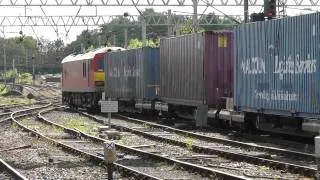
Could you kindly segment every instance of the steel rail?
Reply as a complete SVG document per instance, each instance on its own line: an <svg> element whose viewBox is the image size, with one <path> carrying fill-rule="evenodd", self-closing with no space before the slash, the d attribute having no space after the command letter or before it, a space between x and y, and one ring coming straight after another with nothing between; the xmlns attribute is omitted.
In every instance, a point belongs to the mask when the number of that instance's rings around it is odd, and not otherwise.
<svg viewBox="0 0 320 180"><path fill-rule="evenodd" d="M239 176L223 172L223 171L216 170L209 168L190 163L181 161L179 160L173 159L156 154L147 152L137 149L115 143L117 149L119 149L125 152L132 153L144 156L147 156L151 158L156 159L163 161L165 161L171 164L177 164L183 167L192 171L195 171L204 175L211 175L216 177L226 179L224 178L231 179L247 179L247 178L243 176ZM103 143L105 142L105 140L101 138L89 135L85 133L72 129L65 127L61 125L48 120L40 114L45 112L43 111L42 111L37 114L38 119L48 124L64 129L65 132L68 133L94 141L94 142ZM54 110L56 108L52 108L52 109L45 110L47 111Z"/></svg>
<svg viewBox="0 0 320 180"><path fill-rule="evenodd" d="M7 163L4 160L0 159L0 166L5 170L6 170L13 176L17 179L22 180L27 180L27 178L25 177L19 172Z"/></svg>
<svg viewBox="0 0 320 180"><path fill-rule="evenodd" d="M209 147L205 147L193 144L192 147L193 151L202 153L211 154L217 154L223 157L234 160L239 161L239 160L258 165L265 164L280 170L288 170L292 173L298 173L309 176L315 176L317 172L317 169L295 164L274 160L257 157L244 154L241 154L224 150ZM180 141L158 136L138 130L131 128L115 124L111 124L111 127L120 130L126 130L131 132L135 134L141 135L150 139L155 139L159 141L164 141L170 144L174 145L178 145L182 147L186 147L188 143ZM86 116L100 123L103 123L103 120L97 118L97 117L90 115L86 113L80 112L81 114ZM243 144L242 142L237 143L233 141L236 145ZM285 153L286 151L282 149L281 153ZM140 123L146 123L143 121L139 120ZM167 127L161 129L171 128L171 127L164 126ZM178 130L180 132L184 130ZM187 135L189 135L189 131L188 133ZM158 125L163 126L164 125ZM153 124L155 123L150 123ZM186 132L188 131L183 131ZM191 133L194 134L196 133ZM198 135L200 134L195 134ZM247 145L249 144L244 144Z"/></svg>
<svg viewBox="0 0 320 180"><path fill-rule="evenodd" d="M0 120L0 123L7 121L9 119L11 119L11 114L14 112L6 112L4 113L0 113L0 117L2 118L6 118L2 120ZM23 106L36 105L47 104L48 106L48 103L41 102L37 102L35 103L24 105L12 107L8 107L10 108L23 107ZM34 108L28 108L16 111L15 112L22 112L32 110L39 108L42 108L40 107L36 107Z"/></svg>
<svg viewBox="0 0 320 180"><path fill-rule="evenodd" d="M21 174L21 173L16 170L11 166L3 160L1 158L0 160L0 166L4 169L6 170L17 179L23 180L27 180L28 179ZM32 112L32 111L41 109L49 107L51 104L51 103L40 107L25 109L13 112L6 113L0 114L0 116L7 115L11 115L5 119L0 121L0 123L6 122L12 119L12 114L26 112Z"/></svg>
<svg viewBox="0 0 320 180"><path fill-rule="evenodd" d="M38 110L49 107L49 106L53 104L50 103L50 104L35 108L24 110L18 111L11 113L10 118L8 118L0 122L1 123L2 122L11 120L24 130L25 130L36 136L40 137L52 143L66 151L79 154L84 156L99 163L104 162L104 158L85 152L74 148L63 143L61 143L45 136L29 128L28 128L17 121L18 118L29 116L35 113L31 112L34 110ZM145 179L158 180L159 178L154 177L144 173L124 166L117 163L113 163L116 167L124 172L124 176L131 174L132 174L139 179ZM20 115L19 115L15 117L16 114L20 114ZM26 113L25 114L21 114L22 113Z"/></svg>
<svg viewBox="0 0 320 180"><path fill-rule="evenodd" d="M166 131L170 131L178 134L185 135L190 137L197 138L201 140L210 141L227 144L240 146L248 148L252 148L263 151L278 153L289 154L295 156L303 157L308 158L315 158L315 155L313 154L295 151L278 148L265 146L254 144L247 143L239 141L227 139L211 136L195 133L175 128L172 127L159 124L132 118L122 115L117 114L117 116L124 118L126 118L122 120L138 123L144 123L148 125L149 126L166 130ZM84 115L87 113L79 112Z"/></svg>
<svg viewBox="0 0 320 180"><path fill-rule="evenodd" d="M97 163L98 164L105 163L104 158L101 157L78 149L76 149L70 146L63 143L57 141L51 138L47 137L42 134L35 131L25 126L16 120L18 119L27 116L31 115L29 114L24 114L16 117L12 117L13 122L17 124L19 127L35 136L39 137L59 147L63 150L67 152L72 153L83 156ZM123 175L125 176L130 174L134 174L135 177L139 179L144 179L159 180L159 178L154 177L150 175L140 172L119 164L118 163L114 163L114 164L118 169L123 171Z"/></svg>

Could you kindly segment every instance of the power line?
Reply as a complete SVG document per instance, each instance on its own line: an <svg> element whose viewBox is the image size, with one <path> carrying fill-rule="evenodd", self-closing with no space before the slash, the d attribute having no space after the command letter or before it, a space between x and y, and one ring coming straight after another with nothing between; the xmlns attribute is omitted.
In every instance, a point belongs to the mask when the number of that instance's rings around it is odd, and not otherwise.
<svg viewBox="0 0 320 180"><path fill-rule="evenodd" d="M229 16L223 12L216 8L212 5L203 0L201 0L202 2L207 3L207 5L212 7L214 9L222 14L226 17L235 22L238 24L242 24L240 22L233 18Z"/></svg>
<svg viewBox="0 0 320 180"><path fill-rule="evenodd" d="M74 0L55 0L57 1L51 0L28 0L22 1L17 2L17 0L4 1L0 0L0 6L7 7L12 6L10 7L21 8L38 6L49 7L62 7L60 6L69 7L81 6L84 7L107 7L105 6L114 7L126 6L128 7L133 6L132 0L112 0L114 1L106 0L85 0L87 1L81 0L82 1ZM147 0L149 1L143 0L135 0L135 6L146 7L180 7L193 6L192 0ZM239 6L243 6L243 1L236 0L220 1L207 0L198 3L198 6ZM320 2L316 0L305 0L301 1L291 0L289 1L285 1L285 5L292 6L319 6ZM263 1L250 1L250 6L259 6L263 5Z"/></svg>

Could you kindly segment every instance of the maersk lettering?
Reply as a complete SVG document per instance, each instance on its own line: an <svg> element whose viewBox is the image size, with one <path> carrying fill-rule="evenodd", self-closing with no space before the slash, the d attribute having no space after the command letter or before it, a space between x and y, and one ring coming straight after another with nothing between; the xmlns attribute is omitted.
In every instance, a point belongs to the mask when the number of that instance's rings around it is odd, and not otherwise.
<svg viewBox="0 0 320 180"><path fill-rule="evenodd" d="M254 57L245 61L242 61L241 66L242 70L244 74L265 74L266 72L265 67L265 63L263 59L258 57Z"/></svg>

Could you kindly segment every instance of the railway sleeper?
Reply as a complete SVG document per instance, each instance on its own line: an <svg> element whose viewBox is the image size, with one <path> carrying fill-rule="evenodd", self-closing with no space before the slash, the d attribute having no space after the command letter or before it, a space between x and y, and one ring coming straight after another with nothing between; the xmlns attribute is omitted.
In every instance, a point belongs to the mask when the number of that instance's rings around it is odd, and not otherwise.
<svg viewBox="0 0 320 180"><path fill-rule="evenodd" d="M239 177L237 177L230 174L226 174L222 172L216 171L211 169L181 161L165 157L155 154L146 152L126 146L116 144L116 148L118 148L122 151L127 152L131 154L136 154L142 156L148 156L155 159L162 161L166 161L170 164L174 164L176 163L185 168L189 170L195 169L199 174L200 171L202 175L206 176L210 174L211 175L215 175L218 177L229 177L238 178L242 179ZM97 137L94 137L90 135L72 130L70 130L75 132L73 133L78 133L80 134L82 138L86 138L91 140L95 142L101 143L105 142L105 140ZM51 124L53 125L61 128L65 128L65 127L49 121L42 117L41 116L42 121L46 121Z"/></svg>
<svg viewBox="0 0 320 180"><path fill-rule="evenodd" d="M194 145L192 145L192 149L194 152L203 153L203 152L211 155L215 155L217 154L225 158L234 160L238 161L242 161L244 160L249 163L252 163L257 165L266 164L273 168L281 170L287 170L292 173L297 173L296 168L300 171L302 175L311 176L315 176L316 172L316 169L314 169L307 167L288 163L262 158L260 157L234 153L222 150L214 149L216 148L205 147ZM122 129L133 132L137 134L142 135L151 139L156 139L162 142L171 143L169 144L178 145L183 147L187 147L187 143L166 138L152 135L148 133L137 130L112 124L111 127L117 129ZM96 118L93 118L99 122L103 121Z"/></svg>

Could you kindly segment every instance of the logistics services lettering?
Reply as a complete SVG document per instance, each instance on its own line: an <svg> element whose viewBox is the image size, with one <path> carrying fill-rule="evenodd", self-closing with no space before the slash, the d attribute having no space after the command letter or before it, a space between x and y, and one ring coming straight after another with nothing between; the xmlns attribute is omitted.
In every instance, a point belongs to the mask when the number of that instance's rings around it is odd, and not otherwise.
<svg viewBox="0 0 320 180"><path fill-rule="evenodd" d="M277 56L275 56L274 69L273 74L279 74L281 79L283 74L308 74L315 73L317 70L317 62L315 58L311 58L310 54L308 54L306 59L305 60L301 60L299 54L297 54L294 59L293 59L291 55L287 57L284 56L282 60ZM246 74L250 74L254 75L259 74L265 74L266 72L266 64L264 59L258 57L254 57L241 62L241 68L243 73Z"/></svg>
<svg viewBox="0 0 320 180"><path fill-rule="evenodd" d="M131 67L125 67L120 69L118 68L113 68L109 69L108 74L109 77L138 77L140 74L140 70L139 68Z"/></svg>
<svg viewBox="0 0 320 180"><path fill-rule="evenodd" d="M259 99L270 101L270 100L277 101L297 101L298 99L298 95L294 93L289 93L288 91L278 90L272 90L271 92L263 91L258 92L260 91L255 90L254 93L256 98Z"/></svg>
<svg viewBox="0 0 320 180"><path fill-rule="evenodd" d="M283 60L279 60L277 55L275 58L275 69L274 74L297 74L308 73L308 74L317 72L316 71L316 60L310 58L310 54L308 54L307 59L308 60L300 60L300 56L298 55L296 55L295 61L294 59L293 61L291 56L288 56L288 58L284 57Z"/></svg>

